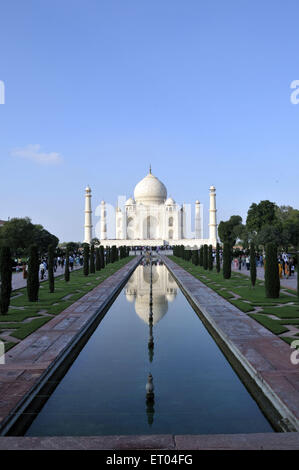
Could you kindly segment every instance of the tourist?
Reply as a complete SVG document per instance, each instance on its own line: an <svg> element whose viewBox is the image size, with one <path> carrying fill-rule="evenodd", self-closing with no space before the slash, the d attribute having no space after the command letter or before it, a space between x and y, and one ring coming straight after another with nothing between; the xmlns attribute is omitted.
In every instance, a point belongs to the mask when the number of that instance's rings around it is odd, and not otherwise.
<svg viewBox="0 0 299 470"><path fill-rule="evenodd" d="M241 253L238 259L238 262L239 270L241 270L242 264L242 258Z"/></svg>
<svg viewBox="0 0 299 470"><path fill-rule="evenodd" d="M43 261L40 264L39 269L40 275L40 279L43 280L44 278L45 271L45 267Z"/></svg>
<svg viewBox="0 0 299 470"><path fill-rule="evenodd" d="M283 261L279 260L278 269L279 267L279 277L282 278L283 269L282 262Z"/></svg>
<svg viewBox="0 0 299 470"><path fill-rule="evenodd" d="M286 279L288 279L290 275L290 264L289 262L285 262L285 275Z"/></svg>
<svg viewBox="0 0 299 470"><path fill-rule="evenodd" d="M74 259L73 256L70 255L69 257L69 261L70 269L73 270L74 263Z"/></svg>
<svg viewBox="0 0 299 470"><path fill-rule="evenodd" d="M251 269L250 268L250 259L248 255L246 257L246 261L245 259L247 270Z"/></svg>

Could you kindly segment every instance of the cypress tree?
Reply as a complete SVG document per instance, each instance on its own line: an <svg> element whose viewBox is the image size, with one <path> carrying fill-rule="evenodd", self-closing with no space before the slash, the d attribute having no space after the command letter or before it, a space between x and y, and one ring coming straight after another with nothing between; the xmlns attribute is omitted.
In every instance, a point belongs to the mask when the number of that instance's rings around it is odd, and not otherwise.
<svg viewBox="0 0 299 470"><path fill-rule="evenodd" d="M208 245L206 244L204 244L203 251L203 267L206 271L208 268Z"/></svg>
<svg viewBox="0 0 299 470"><path fill-rule="evenodd" d="M250 247L250 275L252 287L254 287L256 282L256 276L257 272L256 267L256 257L255 248L253 242L251 242Z"/></svg>
<svg viewBox="0 0 299 470"><path fill-rule="evenodd" d="M106 260L106 265L110 263L110 247L106 246L106 258L105 262Z"/></svg>
<svg viewBox="0 0 299 470"><path fill-rule="evenodd" d="M180 248L180 256L183 260L184 259L185 253L184 245L181 245Z"/></svg>
<svg viewBox="0 0 299 470"><path fill-rule="evenodd" d="M229 242L225 242L223 246L223 275L224 279L229 279L231 276L231 249L230 244Z"/></svg>
<svg viewBox="0 0 299 470"><path fill-rule="evenodd" d="M198 250L196 249L192 251L192 263L196 266L198 265L199 261Z"/></svg>
<svg viewBox="0 0 299 470"><path fill-rule="evenodd" d="M100 255L101 265L101 269L104 269L105 267L105 260L104 247L102 246L100 246Z"/></svg>
<svg viewBox="0 0 299 470"><path fill-rule="evenodd" d="M209 270L213 270L213 256L212 245L209 245L208 250L208 268Z"/></svg>
<svg viewBox="0 0 299 470"><path fill-rule="evenodd" d="M12 267L11 252L9 247L5 246L0 249L0 276L1 280L0 295L0 310L1 314L6 314L8 311L10 302L10 298L12 289Z"/></svg>
<svg viewBox="0 0 299 470"><path fill-rule="evenodd" d="M64 277L66 282L68 282L70 279L69 261L69 248L67 245L66 250L65 268Z"/></svg>
<svg viewBox="0 0 299 470"><path fill-rule="evenodd" d="M277 253L277 247L275 243L271 242L266 245L265 276L265 282L266 298L279 298L280 285L278 264Z"/></svg>
<svg viewBox="0 0 299 470"><path fill-rule="evenodd" d="M84 243L83 248L83 272L86 277L89 273L89 254L90 248L88 243Z"/></svg>
<svg viewBox="0 0 299 470"><path fill-rule="evenodd" d="M94 274L95 272L95 258L94 254L95 256L94 249L94 244L91 244L90 251L90 273Z"/></svg>
<svg viewBox="0 0 299 470"><path fill-rule="evenodd" d="M55 288L54 285L54 246L50 244L48 247L48 274L49 288L49 292L52 293L53 293Z"/></svg>
<svg viewBox="0 0 299 470"><path fill-rule="evenodd" d="M199 253L199 266L201 266L202 268L203 264L203 253L204 249L203 244L200 248Z"/></svg>
<svg viewBox="0 0 299 470"><path fill-rule="evenodd" d="M114 245L113 244L111 251L111 262L113 263L117 261L118 259L117 247Z"/></svg>
<svg viewBox="0 0 299 470"><path fill-rule="evenodd" d="M219 243L217 243L216 248L216 270L218 274L220 271L220 248Z"/></svg>
<svg viewBox="0 0 299 470"><path fill-rule="evenodd" d="M297 296L299 299L299 251L297 251Z"/></svg>
<svg viewBox="0 0 299 470"><path fill-rule="evenodd" d="M31 245L29 252L28 270L27 283L27 290L28 300L32 302L38 302L39 280L39 256L38 249L37 245Z"/></svg>
<svg viewBox="0 0 299 470"><path fill-rule="evenodd" d="M100 271L101 269L101 260L100 249L98 248L96 248L96 262L95 267L96 271Z"/></svg>

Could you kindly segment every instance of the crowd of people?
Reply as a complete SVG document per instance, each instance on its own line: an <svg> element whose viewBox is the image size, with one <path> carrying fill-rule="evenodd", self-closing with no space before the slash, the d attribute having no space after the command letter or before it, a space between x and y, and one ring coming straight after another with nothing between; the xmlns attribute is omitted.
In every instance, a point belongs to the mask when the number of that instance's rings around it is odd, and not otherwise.
<svg viewBox="0 0 299 470"><path fill-rule="evenodd" d="M284 252L278 254L278 263L279 275L281 279L283 277L288 278L293 275L294 275L295 271L295 267L296 261L294 257ZM250 254L241 253L233 258L234 268L241 270L242 268L250 270ZM257 253L255 261L257 267L265 267L265 263L266 263L264 255Z"/></svg>
<svg viewBox="0 0 299 470"><path fill-rule="evenodd" d="M79 253L69 255L69 265L71 272L74 268L74 266L83 266L83 255ZM43 257L40 263L39 268L39 275L41 280L47 279L48 273L48 261L47 257ZM17 273L21 271L23 272L23 278L26 279L28 272L28 264L20 259L15 259L15 269ZM56 256L53 261L53 269L55 273L58 267L63 270L66 260L65 256Z"/></svg>

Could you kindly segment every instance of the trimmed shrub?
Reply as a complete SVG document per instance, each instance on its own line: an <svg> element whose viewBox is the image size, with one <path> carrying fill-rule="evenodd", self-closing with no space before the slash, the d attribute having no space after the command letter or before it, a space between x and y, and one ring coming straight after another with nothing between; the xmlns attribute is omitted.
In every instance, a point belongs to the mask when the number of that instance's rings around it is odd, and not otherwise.
<svg viewBox="0 0 299 470"><path fill-rule="evenodd" d="M212 245L209 245L208 250L208 268L210 271L213 270L213 256Z"/></svg>
<svg viewBox="0 0 299 470"><path fill-rule="evenodd" d="M86 277L89 273L89 260L90 248L88 243L84 243L83 248L83 272Z"/></svg>
<svg viewBox="0 0 299 470"><path fill-rule="evenodd" d="M91 244L90 251L90 273L94 274L95 272L95 259L94 244Z"/></svg>
<svg viewBox="0 0 299 470"><path fill-rule="evenodd" d="M208 268L208 246L206 243L203 247L203 267L206 271Z"/></svg>
<svg viewBox="0 0 299 470"><path fill-rule="evenodd" d="M10 298L12 289L12 267L11 252L9 247L5 246L0 249L0 276L1 280L0 295L0 310L1 314L6 314L8 311L10 302Z"/></svg>
<svg viewBox="0 0 299 470"><path fill-rule="evenodd" d="M197 266L199 262L198 250L196 249L192 251L192 263Z"/></svg>
<svg viewBox="0 0 299 470"><path fill-rule="evenodd" d="M200 248L199 253L199 266L203 266L203 255L204 249L203 244Z"/></svg>
<svg viewBox="0 0 299 470"><path fill-rule="evenodd" d="M223 275L224 279L228 279L231 278L231 247L229 242L225 242L223 248Z"/></svg>
<svg viewBox="0 0 299 470"><path fill-rule="evenodd" d="M118 259L118 255L117 248L114 244L111 249L111 263L113 263L117 261Z"/></svg>
<svg viewBox="0 0 299 470"><path fill-rule="evenodd" d="M277 253L277 245L273 242L271 242L266 245L265 274L265 282L266 298L278 298L279 296L280 286L279 273Z"/></svg>
<svg viewBox="0 0 299 470"><path fill-rule="evenodd" d="M98 248L97 247L95 253L96 257L96 261L95 266L96 271L100 271L101 269L101 260L100 249Z"/></svg>
<svg viewBox="0 0 299 470"><path fill-rule="evenodd" d="M219 243L217 243L216 248L216 269L217 273L219 273L221 268L220 263L220 247Z"/></svg>
<svg viewBox="0 0 299 470"><path fill-rule="evenodd" d="M50 244L48 248L48 275L49 287L49 291L50 293L54 293L55 288L54 279L54 246Z"/></svg>
<svg viewBox="0 0 299 470"><path fill-rule="evenodd" d="M37 245L31 245L29 252L28 270L27 283L27 290L28 300L32 302L38 302L39 280L39 256L38 249Z"/></svg>
<svg viewBox="0 0 299 470"><path fill-rule="evenodd" d="M65 268L64 277L66 282L69 282L70 278L69 261L69 256L70 256L69 252L69 248L67 245L66 250Z"/></svg>
<svg viewBox="0 0 299 470"><path fill-rule="evenodd" d="M254 287L256 282L256 277L257 273L256 266L256 257L255 248L253 242L251 242L250 247L250 276L252 287Z"/></svg>
<svg viewBox="0 0 299 470"><path fill-rule="evenodd" d="M104 269L105 267L105 260L104 247L102 246L100 246L100 252L101 268Z"/></svg>

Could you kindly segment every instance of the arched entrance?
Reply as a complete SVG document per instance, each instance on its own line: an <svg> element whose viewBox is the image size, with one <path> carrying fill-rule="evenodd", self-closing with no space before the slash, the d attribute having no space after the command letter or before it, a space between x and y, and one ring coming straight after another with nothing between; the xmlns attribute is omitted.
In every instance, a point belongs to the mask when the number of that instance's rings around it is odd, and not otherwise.
<svg viewBox="0 0 299 470"><path fill-rule="evenodd" d="M143 226L143 232L146 240L147 239L157 239L157 233L158 225L157 220L155 217L151 216L147 216L144 221Z"/></svg>

